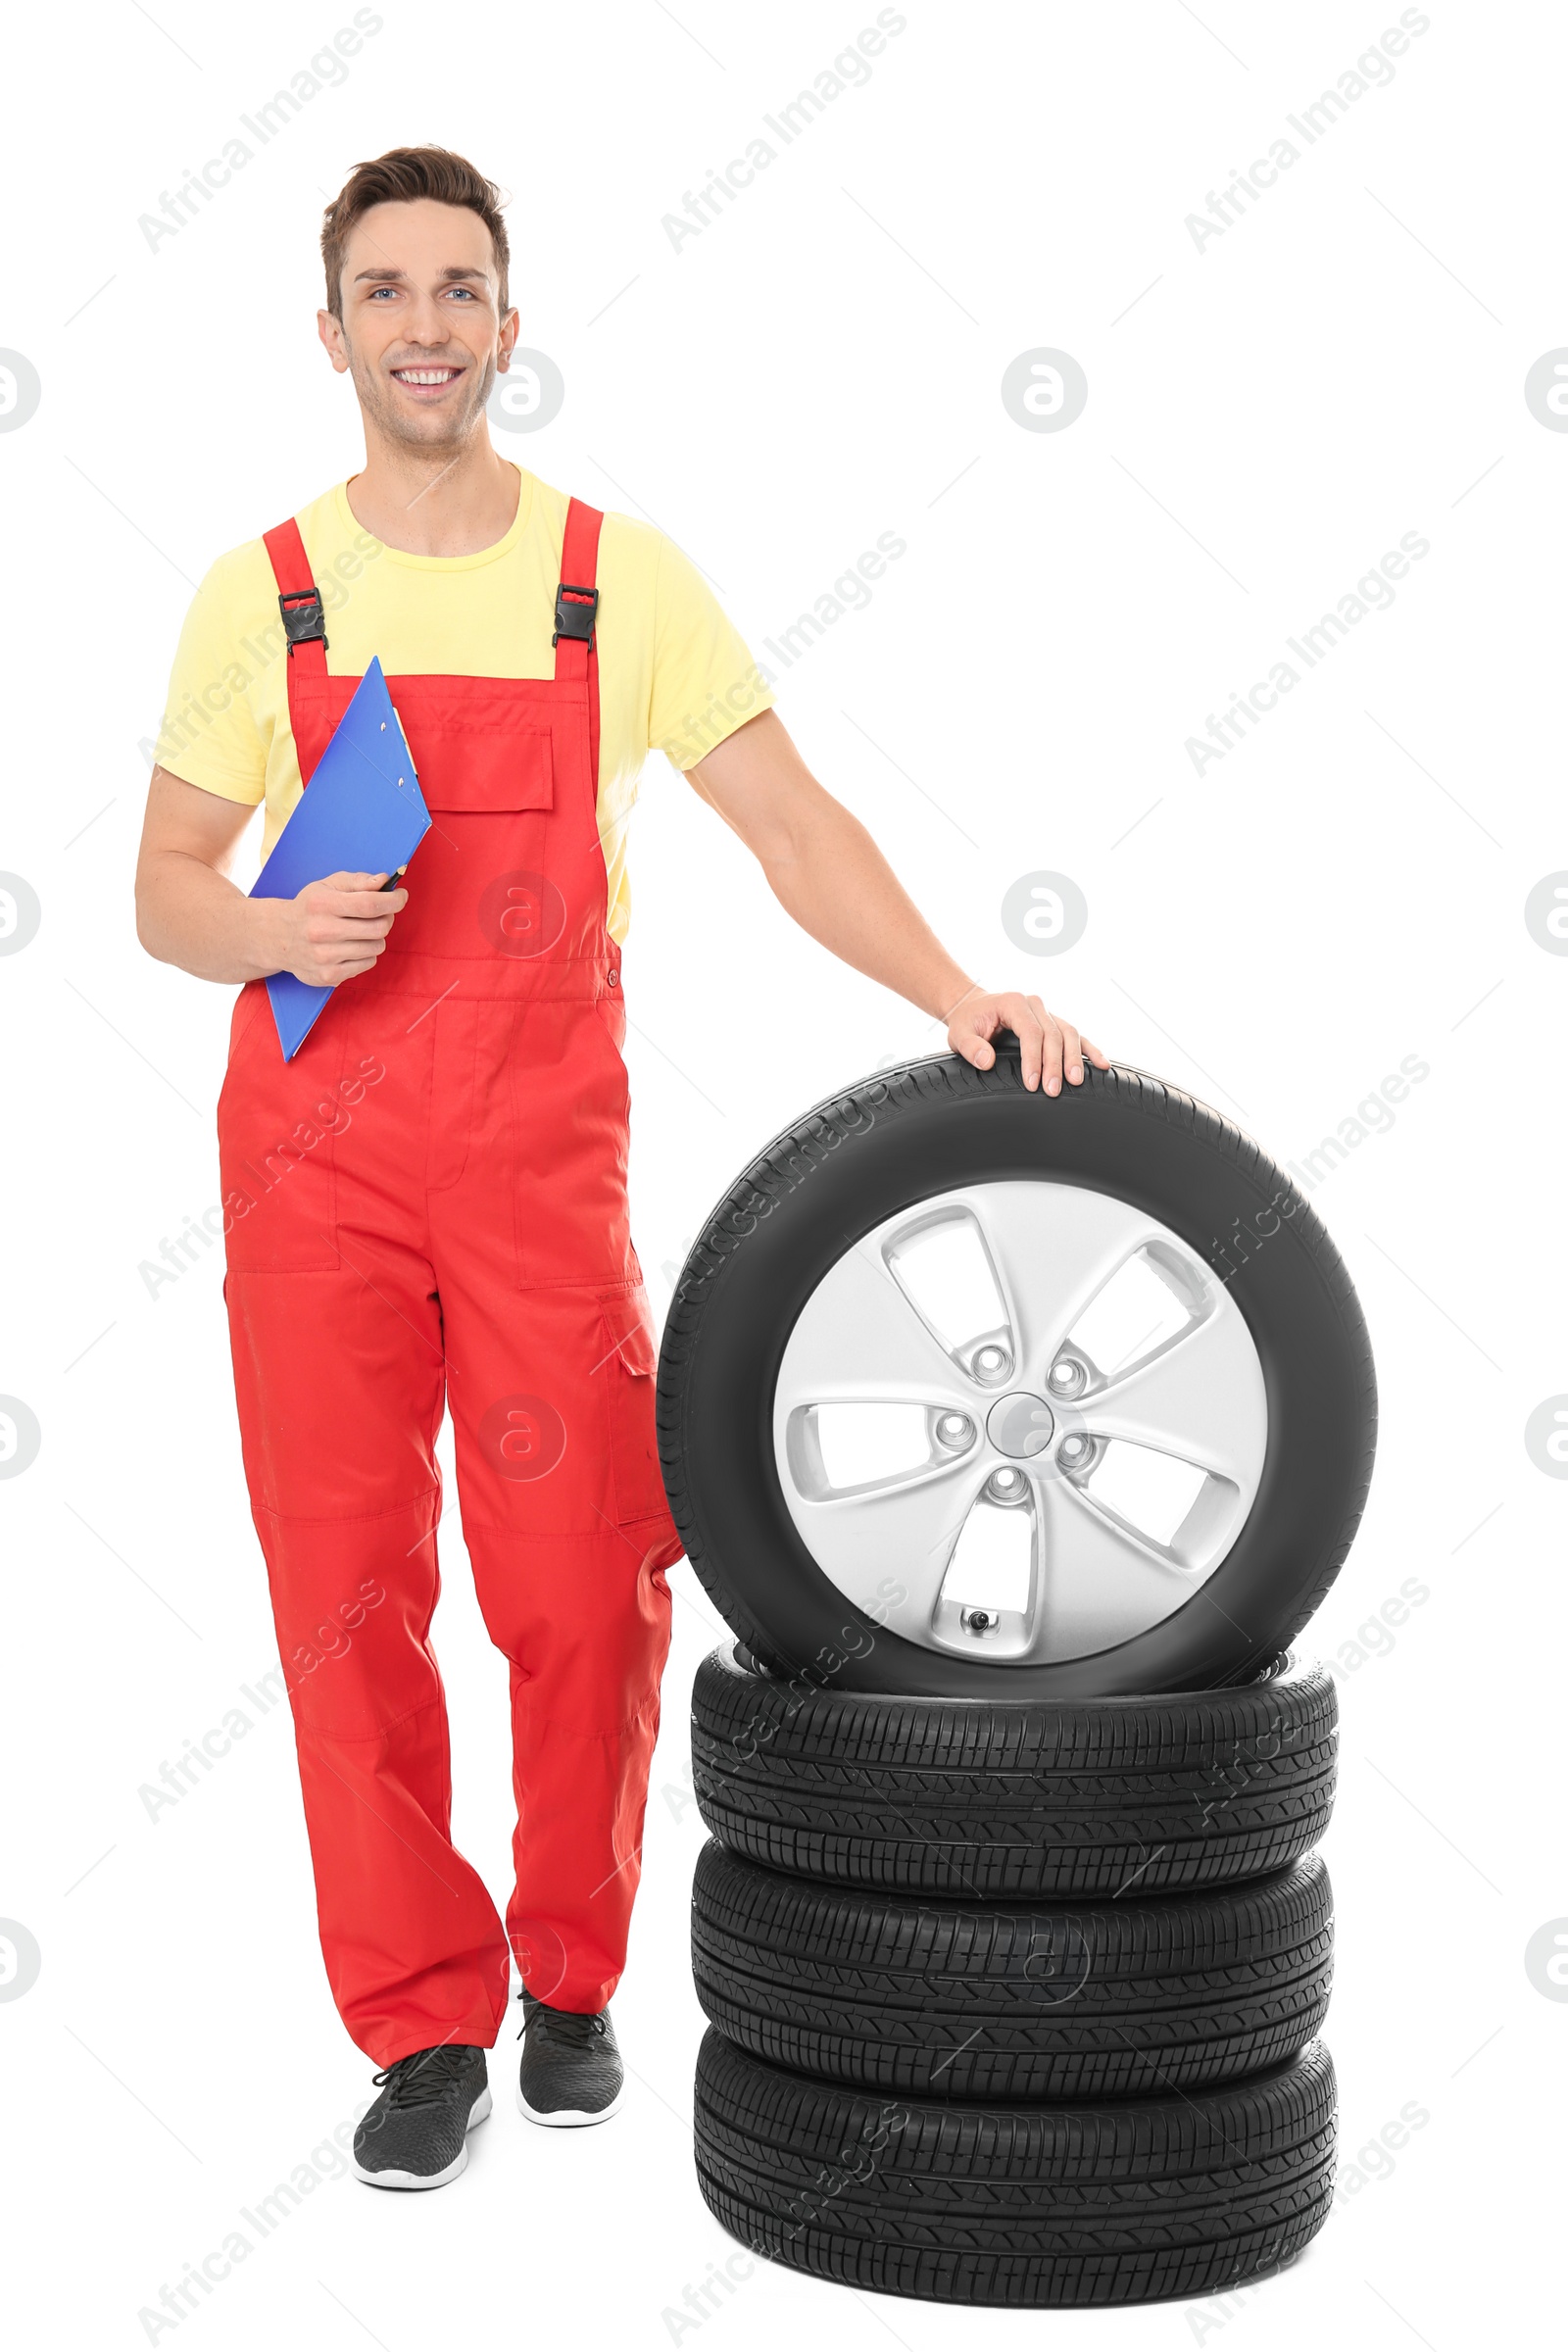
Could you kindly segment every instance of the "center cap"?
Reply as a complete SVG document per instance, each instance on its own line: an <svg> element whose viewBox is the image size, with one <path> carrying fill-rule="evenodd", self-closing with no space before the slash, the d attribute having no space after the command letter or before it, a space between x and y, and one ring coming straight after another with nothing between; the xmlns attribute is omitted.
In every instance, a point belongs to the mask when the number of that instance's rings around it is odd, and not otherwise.
<svg viewBox="0 0 1568 2352"><path fill-rule="evenodd" d="M1027 1392L1015 1392L1000 1399L992 1408L987 1420L987 1434L992 1444L1003 1453L1013 1458L1027 1458L1039 1453L1050 1444L1055 1424L1051 1408L1043 1396Z"/></svg>

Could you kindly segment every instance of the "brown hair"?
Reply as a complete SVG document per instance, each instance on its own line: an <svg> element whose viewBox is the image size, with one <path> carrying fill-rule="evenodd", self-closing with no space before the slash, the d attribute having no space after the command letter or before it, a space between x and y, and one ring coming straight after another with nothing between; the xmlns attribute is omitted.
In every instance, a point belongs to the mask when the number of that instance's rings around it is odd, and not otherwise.
<svg viewBox="0 0 1568 2352"><path fill-rule="evenodd" d="M342 320L341 283L345 245L350 230L364 214L377 204L427 199L471 210L483 220L491 235L499 278L501 311L509 308L508 281L510 255L500 189L462 156L440 146L397 147L373 161L360 163L323 216L321 242L329 312Z"/></svg>

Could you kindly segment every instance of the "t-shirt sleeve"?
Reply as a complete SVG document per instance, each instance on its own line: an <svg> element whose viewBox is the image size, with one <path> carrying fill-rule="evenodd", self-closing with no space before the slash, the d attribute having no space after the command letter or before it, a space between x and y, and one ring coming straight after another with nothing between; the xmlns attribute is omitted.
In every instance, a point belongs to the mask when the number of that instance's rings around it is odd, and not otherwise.
<svg viewBox="0 0 1568 2352"><path fill-rule="evenodd" d="M236 559L229 555L213 565L201 583L187 612L174 659L165 711L155 750L156 760L171 774L221 797L248 805L260 805L266 797L267 750L258 727L249 690L256 666L241 642L247 634L241 599L236 596Z"/></svg>
<svg viewBox="0 0 1568 2352"><path fill-rule="evenodd" d="M750 651L694 564L666 538L661 542L657 579L654 648L648 741L681 770L689 769L747 720L774 704L772 693Z"/></svg>

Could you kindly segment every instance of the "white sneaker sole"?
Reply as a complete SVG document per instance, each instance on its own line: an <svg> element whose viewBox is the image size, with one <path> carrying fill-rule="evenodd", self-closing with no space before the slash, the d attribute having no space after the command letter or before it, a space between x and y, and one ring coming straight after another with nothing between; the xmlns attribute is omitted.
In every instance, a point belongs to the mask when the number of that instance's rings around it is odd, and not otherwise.
<svg viewBox="0 0 1568 2352"><path fill-rule="evenodd" d="M624 2096L624 2085L607 2106L597 2111L562 2110L543 2112L534 2109L524 2098L519 2081L516 2092L516 2103L520 2113L534 2124L551 2128L573 2128L593 2126L609 2120L620 2111Z"/></svg>
<svg viewBox="0 0 1568 2352"><path fill-rule="evenodd" d="M379 2187L416 2191L436 2188L449 2182L465 2170L468 2161L468 2151L466 2137L456 2157L448 2167L433 2175L422 2176L397 2170L367 2171L355 2159L354 2170L357 2178L368 2184ZM493 2102L490 2088L487 2082L471 2108L466 2129L469 2131L491 2114Z"/></svg>

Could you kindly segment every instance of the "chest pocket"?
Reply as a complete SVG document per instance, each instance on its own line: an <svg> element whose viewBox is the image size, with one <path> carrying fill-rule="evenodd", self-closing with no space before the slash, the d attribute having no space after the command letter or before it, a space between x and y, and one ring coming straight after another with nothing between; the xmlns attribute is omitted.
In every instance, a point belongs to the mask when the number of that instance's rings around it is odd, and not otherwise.
<svg viewBox="0 0 1568 2352"><path fill-rule="evenodd" d="M551 810L554 804L553 737L549 721L542 713L523 715L514 704L471 683L466 690L450 681L393 681L390 688L411 748L420 792L432 813L481 814ZM416 689L400 696L400 685Z"/></svg>
<svg viewBox="0 0 1568 2352"><path fill-rule="evenodd" d="M565 928L567 908L549 875L560 857L550 850L555 795L553 733L549 715L536 706L519 708L516 692L487 692L482 680L392 679L389 683L432 822L405 877L411 898L388 938L389 955L427 953L482 960L548 956Z"/></svg>

